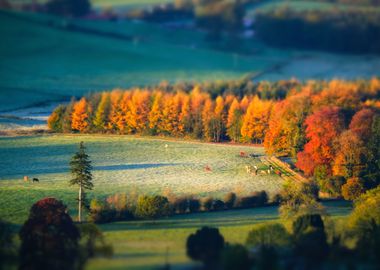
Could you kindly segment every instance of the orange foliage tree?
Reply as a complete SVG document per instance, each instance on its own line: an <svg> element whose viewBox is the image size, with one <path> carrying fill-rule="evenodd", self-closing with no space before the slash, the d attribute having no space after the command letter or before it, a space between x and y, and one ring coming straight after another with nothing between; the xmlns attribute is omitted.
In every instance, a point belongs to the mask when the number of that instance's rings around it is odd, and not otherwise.
<svg viewBox="0 0 380 270"><path fill-rule="evenodd" d="M87 99L83 98L78 101L80 102L75 103L74 108L73 106L72 121L71 126L74 131L82 132L86 132L88 130L89 124L89 112L88 114L89 108L88 109Z"/></svg>

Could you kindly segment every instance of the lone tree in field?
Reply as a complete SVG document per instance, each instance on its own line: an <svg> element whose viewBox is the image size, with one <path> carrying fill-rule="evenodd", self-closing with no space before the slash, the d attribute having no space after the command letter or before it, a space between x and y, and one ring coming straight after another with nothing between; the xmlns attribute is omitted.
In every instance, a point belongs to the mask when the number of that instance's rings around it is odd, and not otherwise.
<svg viewBox="0 0 380 270"><path fill-rule="evenodd" d="M67 212L66 206L60 201L54 198L44 198L33 205L30 210L29 217L22 227L19 233L21 244L19 255L19 270L37 270L41 269L58 270L64 270L69 269L74 270L78 270L85 261L82 261L79 243L80 237L80 232L73 222L70 216Z"/></svg>
<svg viewBox="0 0 380 270"><path fill-rule="evenodd" d="M83 142L81 142L79 148L79 152L75 153L70 162L71 172L74 178L70 180L70 185L75 185L79 186L78 203L78 221L81 222L82 211L83 203L85 200L85 190L92 190L93 186L91 168L92 170L91 162L88 156L85 151L85 147Z"/></svg>

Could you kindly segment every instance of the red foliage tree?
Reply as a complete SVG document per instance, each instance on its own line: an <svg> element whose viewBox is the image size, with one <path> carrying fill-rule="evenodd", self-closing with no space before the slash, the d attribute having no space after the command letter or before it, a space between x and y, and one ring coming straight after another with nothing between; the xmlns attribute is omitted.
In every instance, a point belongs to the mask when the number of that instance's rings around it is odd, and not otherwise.
<svg viewBox="0 0 380 270"><path fill-rule="evenodd" d="M344 120L338 107L324 107L306 118L305 122L306 126L306 136L309 140L302 152L298 153L296 166L305 172L306 175L312 175L316 167L320 165L325 165L331 170L331 163L335 155L334 150L334 141L344 129Z"/></svg>

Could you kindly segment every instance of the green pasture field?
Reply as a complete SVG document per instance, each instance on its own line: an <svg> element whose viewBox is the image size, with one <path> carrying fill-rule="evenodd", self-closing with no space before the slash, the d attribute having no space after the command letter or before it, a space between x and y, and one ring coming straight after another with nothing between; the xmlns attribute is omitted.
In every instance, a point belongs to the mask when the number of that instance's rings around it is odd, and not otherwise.
<svg viewBox="0 0 380 270"><path fill-rule="evenodd" d="M379 74L380 58L376 56L363 56L337 55L310 51L282 50L268 47L256 40L238 42L252 51L248 55L230 51L222 51L216 48L214 44L206 40L204 33L191 30L165 28L159 25L126 21L120 22L74 20L75 24L109 33L122 34L127 39L119 40L108 36L96 35L70 31L65 26L69 21L51 16L21 13L16 16L0 13L0 34L2 38L0 45L0 112L41 104L48 101L67 100L72 96L80 96L92 91L100 91L119 87L123 88L156 84L164 80L171 82L184 81L209 81L235 79L250 76L256 81L297 78L301 80L312 79L330 79L336 77L350 79L361 77L368 78Z"/></svg>
<svg viewBox="0 0 380 270"><path fill-rule="evenodd" d="M27 217L30 206L39 199L50 196L63 200L67 204L72 215L76 215L76 204L77 188L67 186L70 178L68 162L80 141L84 141L94 166L94 190L88 194L90 198L101 197L120 192L159 194L166 190L178 195L193 194L201 197L210 195L221 198L228 192L233 191L242 195L254 191L263 189L273 193L281 188L283 180L275 175L267 175L251 176L246 173L245 166L256 164L262 168L266 167L257 159L240 157L240 152L263 154L263 148L249 146L210 144L198 142L129 136L75 135L51 135L47 136L7 137L0 138L0 214L1 218L14 224L19 227ZM203 226L219 227L226 240L232 243L244 243L249 230L260 223L279 221L277 207L263 207L251 209L180 215L157 220L120 222L105 224L100 226L108 243L112 244L115 253L112 259L98 258L90 261L86 269L150 269L164 265L167 253L169 263L177 267L190 264L185 252L185 243L188 235ZM328 213L335 218L345 217L350 211L350 204L342 202L326 203ZM39 178L40 183L25 183L22 178L26 175ZM207 164L213 170L207 173L204 169Z"/></svg>
<svg viewBox="0 0 380 270"><path fill-rule="evenodd" d="M50 136L18 137L6 137L0 138L0 203L0 215L3 219L16 223L22 222L27 216L28 211L33 202L48 196L56 197L66 202L74 214L76 204L77 188L68 186L70 176L68 162L77 149L79 142L84 141L94 166L93 172L95 189L89 193L89 197L103 197L117 193L158 194L170 191L177 195L194 195L198 197L212 196L222 198L227 193L232 191L242 195L257 191L265 190L271 194L278 192L282 186L283 182L282 178L274 174L253 176L246 172L245 165L256 165L260 168L266 168L258 158L240 158L240 152L253 153L264 156L264 149L260 147L212 144L185 141L142 138L130 136L90 135L54 135ZM26 183L22 180L24 176L40 179L40 183ZM211 172L205 170L206 165L211 167Z"/></svg>
<svg viewBox="0 0 380 270"><path fill-rule="evenodd" d="M165 43L148 38L152 32L157 35L156 31L147 30L144 34L142 29L140 36L148 36L140 41L134 37L129 40L119 40L112 38L81 33L51 27L45 24L42 14L39 23L0 13L0 33L2 40L0 47L0 111L23 107L45 101L66 99L74 95L79 96L92 91L97 91L119 87L126 87L155 84L165 80L172 82L181 81L198 81L241 78L249 73L256 73L271 66L276 62L270 58L257 58L253 56L242 57L237 54L208 49L173 44L169 42ZM47 23L64 24L68 22L57 19ZM175 39L176 32L172 32L173 39ZM113 27L118 28L116 22ZM134 27L130 24L125 27Z"/></svg>
<svg viewBox="0 0 380 270"><path fill-rule="evenodd" d="M175 1L173 0L106 0L108 1L100 0L92 0L91 2L94 8L111 8L116 9L122 6L123 10L128 9L136 9L145 8L150 6L154 6L168 3L172 3Z"/></svg>
<svg viewBox="0 0 380 270"><path fill-rule="evenodd" d="M278 215L277 207L264 207L244 210L235 210L209 213L205 213L182 215L155 221L119 222L101 225L101 228L105 235L107 240L114 246L115 256L111 259L97 259L90 261L87 268L92 269L154 269L165 264L166 253L168 256L168 260L175 269L191 262L186 256L185 244L187 237L198 229L203 226L209 226L218 227L227 242L244 244L249 231L254 227L265 222L280 222ZM325 204L327 211L333 219L339 224L342 222L344 217L349 214L351 207L350 203L338 202L330 202ZM328 231L331 225L327 221L326 226Z"/></svg>

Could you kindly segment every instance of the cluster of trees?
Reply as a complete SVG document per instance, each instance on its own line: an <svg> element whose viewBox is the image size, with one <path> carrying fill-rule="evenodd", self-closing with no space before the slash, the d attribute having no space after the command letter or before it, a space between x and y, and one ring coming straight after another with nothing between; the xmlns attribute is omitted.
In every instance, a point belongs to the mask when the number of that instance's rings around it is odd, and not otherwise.
<svg viewBox="0 0 380 270"><path fill-rule="evenodd" d="M269 155L290 156L297 159L296 166L308 176L313 176L322 191L334 196L342 195L347 199L353 199L365 191L379 185L380 157L378 146L380 143L380 115L379 110L380 80L375 78L367 81L344 81L338 80L301 83L294 81L271 83L264 82L257 84L242 82L220 84L190 85L182 85L185 90L181 91L181 86L162 85L151 89L134 89L125 91L117 90L95 94L56 108L48 120L49 127L57 132L136 134L158 135L195 138L213 142L230 141L234 142L263 143ZM237 91L230 90L237 85ZM244 95L246 89L249 94Z"/></svg>
<svg viewBox="0 0 380 270"><path fill-rule="evenodd" d="M1 230L0 247L0 269L14 269L17 264L19 270L44 269L64 270L68 269L79 270L85 268L88 259L98 256L111 257L113 253L112 247L105 242L103 235L99 228L93 224L74 224L70 216L67 212L66 206L60 201L54 198L45 198L35 203L31 208L29 216L19 231L20 244L19 248L14 241L14 237L13 233L14 229L10 225L0 221Z"/></svg>
<svg viewBox="0 0 380 270"><path fill-rule="evenodd" d="M306 49L316 49L346 53L380 53L380 12L376 9L362 9L360 8L348 9L313 10L301 11L289 8L285 6L280 8L257 13L256 20L254 27L258 37L271 45L282 47L290 47Z"/></svg>
<svg viewBox="0 0 380 270"><path fill-rule="evenodd" d="M296 166L308 176L313 176L321 190L335 196L343 195L347 199L354 199L366 190L376 187L379 183L379 147L380 125L379 102L380 82L377 78L367 82L346 82L334 80L321 85L315 84L309 84L284 100L276 103L269 120L269 127L265 136L264 145L269 154L294 156L297 160Z"/></svg>
<svg viewBox="0 0 380 270"><path fill-rule="evenodd" d="M326 216L310 212L294 216L284 224L292 224L286 227L280 223L263 224L255 227L248 234L245 245L231 245L225 242L223 237L216 228L204 227L188 237L187 242L187 254L191 259L202 262L205 269L319 269L332 269L364 267L371 269L377 269L380 262L377 254L380 248L380 188L377 188L360 197L356 202L353 211L344 227L340 228Z"/></svg>
<svg viewBox="0 0 380 270"><path fill-rule="evenodd" d="M139 19L156 22L168 22L194 19L197 26L208 31L208 37L212 39L220 39L222 32L235 33L242 29L245 12L245 4L252 2L256 0L177 0L173 3L170 3L163 5L156 6L150 9L144 10L133 10L129 12L128 17L131 18Z"/></svg>
<svg viewBox="0 0 380 270"><path fill-rule="evenodd" d="M241 99L232 95L218 96L214 99L208 94L202 91L198 86L189 93L182 92L168 93L159 90L153 91L144 90L122 91L118 90L96 94L72 102L66 106L58 106L48 120L49 129L60 132L101 133L134 134L161 135L180 137L190 137L209 141L218 142L229 139L233 141L262 142L268 125L269 118L273 103L272 101L263 100L256 96L245 96Z"/></svg>
<svg viewBox="0 0 380 270"><path fill-rule="evenodd" d="M194 196L184 196L180 197L169 194L168 196L154 195L142 195L138 196L133 192L129 194L122 193L109 196L104 200L93 199L90 204L89 218L92 222L101 223L112 222L122 220L145 219L153 219L170 216L176 214L180 214L195 213L201 211L206 212L257 207L272 204L277 204L280 198L276 195L273 200L269 203L269 195L264 191L260 192L255 192L250 195L244 196L238 196L234 193L228 193L223 199L215 199L211 197L207 197L202 199L195 198Z"/></svg>
<svg viewBox="0 0 380 270"><path fill-rule="evenodd" d="M83 16L89 13L91 9L91 4L89 0L49 0L45 5L47 12L57 15L63 16L74 17L78 17Z"/></svg>

